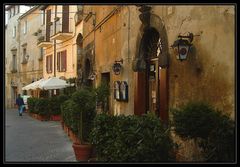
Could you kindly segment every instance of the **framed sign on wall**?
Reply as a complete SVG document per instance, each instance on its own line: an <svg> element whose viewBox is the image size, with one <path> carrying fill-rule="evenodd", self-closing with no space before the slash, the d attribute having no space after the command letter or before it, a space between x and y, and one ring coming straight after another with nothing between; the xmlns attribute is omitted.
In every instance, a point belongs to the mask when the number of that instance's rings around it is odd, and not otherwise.
<svg viewBox="0 0 240 167"><path fill-rule="evenodd" d="M120 86L121 82L119 81L114 81L114 99L115 99L120 101L121 100L120 93Z"/></svg>
<svg viewBox="0 0 240 167"><path fill-rule="evenodd" d="M128 85L126 81L122 81L120 86L121 98L122 101L128 101Z"/></svg>

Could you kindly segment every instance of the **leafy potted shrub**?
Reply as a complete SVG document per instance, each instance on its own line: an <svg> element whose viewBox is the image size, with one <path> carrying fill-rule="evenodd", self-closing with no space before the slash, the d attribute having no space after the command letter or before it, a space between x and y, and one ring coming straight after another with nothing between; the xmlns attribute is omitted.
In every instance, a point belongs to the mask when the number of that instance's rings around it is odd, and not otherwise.
<svg viewBox="0 0 240 167"><path fill-rule="evenodd" d="M105 113L97 115L94 121L94 126L91 132L91 143L95 146L96 150L97 160L101 161L110 162L158 162L175 161L175 156L173 153L175 146L170 136L169 129L163 125L159 118L152 114L148 114L141 116L132 115L130 116L126 116L122 115L118 116L109 115Z"/></svg>
<svg viewBox="0 0 240 167"><path fill-rule="evenodd" d="M61 109L60 107L62 103L66 100L67 100L67 96L65 95L61 95L59 96L55 96L49 99L49 108L51 120L55 121L59 121L60 119Z"/></svg>
<svg viewBox="0 0 240 167"><path fill-rule="evenodd" d="M41 98L37 100L35 107L35 109L38 115L38 119L42 121L44 120L48 120L49 118L49 110L48 103L49 105L49 100L44 98Z"/></svg>
<svg viewBox="0 0 240 167"><path fill-rule="evenodd" d="M90 158L92 150L92 146L89 142L89 136L90 132L92 129L93 125L93 121L95 117L96 113L95 109L96 101L96 96L94 91L89 89L84 89L76 92L72 95L72 99L77 105L75 114L74 114L78 121L74 123L77 123L78 131L78 137L80 142L74 142L72 146L74 150L75 154L77 160L82 161L86 161Z"/></svg>
<svg viewBox="0 0 240 167"><path fill-rule="evenodd" d="M219 111L215 109L210 105L206 103L202 102L191 102L177 109L176 108L171 110L173 115L173 123L174 129L177 135L186 140L193 139L198 146L202 149L203 156L205 159L205 161L233 161L234 157L234 147L235 149L234 142L234 123L228 116L224 115Z"/></svg>
<svg viewBox="0 0 240 167"><path fill-rule="evenodd" d="M62 118L64 122L64 124L68 127L68 131L71 133L68 135L73 135L71 136L70 136L74 143L75 142L79 142L78 138L75 136L78 132L78 117L77 113L78 111L78 107L76 103L71 99L67 100L61 106L61 108ZM66 128L65 126L64 128ZM70 131L69 130L70 128Z"/></svg>
<svg viewBox="0 0 240 167"><path fill-rule="evenodd" d="M100 109L100 111L106 112L106 108L107 110L106 106L108 98L108 97L110 94L109 86L108 86L106 82L104 82L100 84L100 86L95 89L97 98L97 105Z"/></svg>
<svg viewBox="0 0 240 167"><path fill-rule="evenodd" d="M28 98L28 103L29 115L32 117L34 117L34 114L36 114L35 106L37 101L37 98L31 97L32 98Z"/></svg>

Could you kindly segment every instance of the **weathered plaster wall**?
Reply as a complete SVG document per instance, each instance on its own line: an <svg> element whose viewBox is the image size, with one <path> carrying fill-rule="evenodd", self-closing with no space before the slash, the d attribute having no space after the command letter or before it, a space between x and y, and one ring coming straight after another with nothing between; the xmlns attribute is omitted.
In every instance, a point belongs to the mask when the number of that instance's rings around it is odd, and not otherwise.
<svg viewBox="0 0 240 167"><path fill-rule="evenodd" d="M17 87L16 88L18 93L21 93L21 87L20 68L20 41L20 31L21 33L20 25L18 21L18 19L22 13L26 12L29 8L23 9L20 5L20 13L17 14L11 17L8 21L5 30L5 104L7 108L13 108L14 106L15 100L13 95L13 91L11 82L13 82L13 85ZM15 73L10 72L13 68L13 54L17 55L16 56L16 66L17 72ZM16 35L17 36L13 37L13 29L15 25L16 27Z"/></svg>
<svg viewBox="0 0 240 167"><path fill-rule="evenodd" d="M156 6L154 12L155 13L161 16L164 22L168 36L169 46L173 44L179 34L183 35L187 35L187 32L192 32L195 36L193 41L194 47L187 60L181 62L175 58L174 51L170 47L169 80L169 107L178 107L190 101L204 101L208 102L225 113L230 115L234 120L235 116L234 104L235 96L235 91L234 87L235 75L234 68L235 70L235 36L234 32L235 24L234 20L235 14L233 6L162 6L162 12L158 11ZM179 154L181 160L201 160L201 157L193 142L194 141L184 142L176 136L173 138L181 144L181 150Z"/></svg>
<svg viewBox="0 0 240 167"><path fill-rule="evenodd" d="M19 90L21 94L22 90L22 87L27 85L38 79L42 78L43 77L42 60L39 60L41 54L40 49L37 45L37 37L33 35L36 32L44 25L41 25L41 11L37 9L32 12L24 17L20 19L20 47L19 51L20 55L19 57L20 73L20 85ZM23 49L26 48L26 55L30 55L27 61L27 63L23 64L22 63L24 59L23 54ZM25 34L24 35L23 29L24 31L24 24L25 20L27 23L27 30Z"/></svg>
<svg viewBox="0 0 240 167"><path fill-rule="evenodd" d="M77 10L77 6L75 5L69 5L69 23L71 28L69 29L73 32L71 38L66 40L56 40L56 60L55 65L56 71L56 77L62 77L69 78L76 77L76 65L77 57L76 59L77 54L76 47L76 38L79 32L83 31L82 30L81 28L77 28L81 25L75 27L74 17L75 13ZM45 53L43 61L43 68L44 78L46 79L54 76L54 42L52 41L53 45L47 48L45 48ZM57 52L64 51L62 50L67 50L67 61L66 59L67 65L66 69L67 68L65 72L61 72L57 71ZM52 73L47 73L46 70L46 56L51 55L52 53ZM52 15L51 14L51 19L54 23L55 13L55 6L51 5L45 10L51 9ZM63 18L62 17L62 5L57 5L57 17Z"/></svg>
<svg viewBox="0 0 240 167"><path fill-rule="evenodd" d="M187 61L180 62L174 57L173 50L170 48L171 55L169 68L170 72L169 89L170 97L169 102L172 107L181 105L191 100L204 100L210 103L214 106L230 114L233 119L234 117L234 67L235 69L234 52L235 48L234 39L235 39L234 32L234 10L233 6L174 6L174 12L169 16L165 16L164 19L168 34L170 46L176 40L179 33L183 34L187 32L191 32L195 35L201 35L199 36L195 36L193 42L195 48L194 48L189 56Z"/></svg>
<svg viewBox="0 0 240 167"><path fill-rule="evenodd" d="M97 74L96 79L96 87L101 81L101 73L110 72L110 87L111 91L110 100L110 109L111 113L116 114L121 114L130 115L134 114L134 74L132 71L132 65L131 61L135 55L136 45L135 47L137 33L136 29L138 22L137 10L136 6L122 6L118 11L109 18L96 30L95 35L95 51L96 53L95 62ZM127 102L118 101L113 98L114 96L113 85L114 81L127 81L128 85L129 98ZM85 8L85 12L88 11L92 11L96 12L96 26L100 23L117 7L113 5L114 6L108 6L94 7L90 6ZM115 75L112 69L113 64L123 58L122 70L120 75ZM93 33L86 38L84 38L84 47L89 43L94 40ZM84 37L91 31L92 24L88 24L85 26L84 24Z"/></svg>

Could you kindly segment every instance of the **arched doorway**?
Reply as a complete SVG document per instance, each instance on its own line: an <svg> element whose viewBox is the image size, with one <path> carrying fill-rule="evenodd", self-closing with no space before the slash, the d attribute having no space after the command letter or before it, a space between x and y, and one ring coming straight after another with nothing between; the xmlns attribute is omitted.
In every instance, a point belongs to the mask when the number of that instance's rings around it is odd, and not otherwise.
<svg viewBox="0 0 240 167"><path fill-rule="evenodd" d="M83 37L81 33L79 33L76 40L77 48L77 80L76 84L78 85L76 85L78 88L82 86L81 85L83 81L82 70L83 72L81 61L82 58L83 60Z"/></svg>
<svg viewBox="0 0 240 167"><path fill-rule="evenodd" d="M137 58L141 67L140 68L141 70L137 72L136 83L135 95L134 108L134 113L137 115L141 115L148 112L153 112L157 114L161 119L166 120L168 119L167 103L168 103L167 99L168 95L167 80L167 68L160 68L161 61L161 57L163 53L163 47L161 35L155 27L150 27L145 29L142 36L140 40L138 58Z"/></svg>
<svg viewBox="0 0 240 167"><path fill-rule="evenodd" d="M77 62L78 66L80 63L80 59L82 54L83 48L83 37L81 33L79 33L76 40L77 48Z"/></svg>
<svg viewBox="0 0 240 167"><path fill-rule="evenodd" d="M85 80L85 85L91 87L93 84L91 78L90 80L90 76L92 69L91 64L89 59L87 58L85 61L85 66L84 70L85 74L84 76Z"/></svg>

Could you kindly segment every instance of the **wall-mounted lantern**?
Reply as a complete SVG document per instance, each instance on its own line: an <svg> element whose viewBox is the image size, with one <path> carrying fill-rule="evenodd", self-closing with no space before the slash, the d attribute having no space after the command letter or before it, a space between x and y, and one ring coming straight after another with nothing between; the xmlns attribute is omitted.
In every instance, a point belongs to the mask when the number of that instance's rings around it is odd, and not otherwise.
<svg viewBox="0 0 240 167"><path fill-rule="evenodd" d="M121 64L123 64L123 59L120 60L120 61L115 61L115 63L113 65L112 69L113 69L113 71L115 75L119 75L122 68ZM120 63L122 63L120 64Z"/></svg>
<svg viewBox="0 0 240 167"><path fill-rule="evenodd" d="M171 47L175 49L176 51L176 58L181 61L186 60L190 49L192 45L193 37L193 33L189 33L188 36L185 36L179 35L178 38Z"/></svg>

